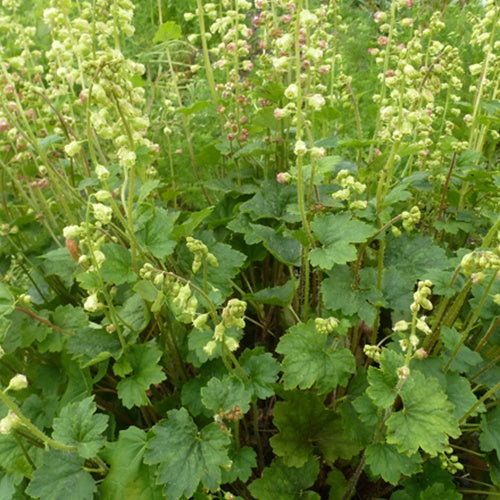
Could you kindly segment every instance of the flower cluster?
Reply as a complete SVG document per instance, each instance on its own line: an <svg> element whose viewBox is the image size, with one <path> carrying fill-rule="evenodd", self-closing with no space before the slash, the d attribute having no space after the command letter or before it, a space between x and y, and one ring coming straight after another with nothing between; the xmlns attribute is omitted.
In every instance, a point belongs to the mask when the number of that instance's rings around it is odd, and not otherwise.
<svg viewBox="0 0 500 500"><path fill-rule="evenodd" d="M203 262L206 262L210 265L214 267L218 267L219 263L215 255L209 252L207 246L203 242L192 237L188 236L186 239L186 245L190 252L194 255L194 259L192 265L192 271L194 275L200 268Z"/></svg>
<svg viewBox="0 0 500 500"><path fill-rule="evenodd" d="M346 202L350 210L357 209L363 209L367 207L367 202L363 200L358 199L359 195L363 193L366 189L366 185L355 179L355 178L348 169L344 169L339 171L336 177L336 181L340 186L341 188L333 193L332 197L335 201Z"/></svg>

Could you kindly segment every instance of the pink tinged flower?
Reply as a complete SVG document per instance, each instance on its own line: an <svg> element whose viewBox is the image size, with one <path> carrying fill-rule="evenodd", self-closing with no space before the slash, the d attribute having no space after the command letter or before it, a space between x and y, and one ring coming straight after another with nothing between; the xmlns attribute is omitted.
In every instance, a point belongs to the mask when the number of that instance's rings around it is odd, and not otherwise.
<svg viewBox="0 0 500 500"><path fill-rule="evenodd" d="M410 374L410 370L409 367L405 366L402 366L397 369L397 374L399 379L403 381L407 379Z"/></svg>
<svg viewBox="0 0 500 500"><path fill-rule="evenodd" d="M0 132L3 132L10 129L10 125L7 119L5 118L1 118L0 121Z"/></svg>
<svg viewBox="0 0 500 500"><path fill-rule="evenodd" d="M232 42L231 42L226 45L226 49L228 53L233 54L236 52L236 45Z"/></svg>
<svg viewBox="0 0 500 500"><path fill-rule="evenodd" d="M384 36L380 36L377 40L378 45L381 46L386 46L388 42L388 37Z"/></svg>
<svg viewBox="0 0 500 500"><path fill-rule="evenodd" d="M413 0L406 0L405 5L406 3L406 6L410 8L410 6L411 8L413 4Z"/></svg>
<svg viewBox="0 0 500 500"><path fill-rule="evenodd" d="M259 26L259 16L254 16L252 20L252 25L255 27L253 28L258 28Z"/></svg>
<svg viewBox="0 0 500 500"><path fill-rule="evenodd" d="M246 117L245 115L240 118L240 123L243 124L247 123L248 120L247 115Z"/></svg>
<svg viewBox="0 0 500 500"><path fill-rule="evenodd" d="M379 51L379 49L374 47L370 47L369 49L368 47L368 54L371 55L378 55Z"/></svg>
<svg viewBox="0 0 500 500"><path fill-rule="evenodd" d="M222 105L218 105L217 108L217 113L223 113L225 111L225 107Z"/></svg>
<svg viewBox="0 0 500 500"><path fill-rule="evenodd" d="M81 91L79 95L79 99L81 103L85 102L87 99L86 95L84 91Z"/></svg>
<svg viewBox="0 0 500 500"><path fill-rule="evenodd" d="M235 135L231 133L227 135L227 139L231 142L235 140Z"/></svg>
<svg viewBox="0 0 500 500"><path fill-rule="evenodd" d="M385 12L381 11L378 11L374 13L374 19L376 23L384 22L387 18L387 14Z"/></svg>
<svg viewBox="0 0 500 500"><path fill-rule="evenodd" d="M276 177L277 182L281 184L289 184L292 179L292 175L287 172L279 172Z"/></svg>
<svg viewBox="0 0 500 500"><path fill-rule="evenodd" d="M182 155L183 153L183 149L181 148L178 149L174 152L179 155Z"/></svg>

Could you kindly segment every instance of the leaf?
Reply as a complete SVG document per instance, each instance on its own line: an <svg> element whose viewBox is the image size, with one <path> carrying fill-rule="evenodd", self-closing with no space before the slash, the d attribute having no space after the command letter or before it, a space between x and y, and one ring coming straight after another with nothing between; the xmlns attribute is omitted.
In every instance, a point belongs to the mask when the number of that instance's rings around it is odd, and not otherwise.
<svg viewBox="0 0 500 500"><path fill-rule="evenodd" d="M282 363L284 386L286 390L296 388L307 389L316 384L318 391L322 394L334 389L339 385L346 386L350 374L355 373L355 360L350 350L340 347L327 346L328 336L317 332L313 320L305 324L298 324L290 328L287 334L282 336L275 351L285 356Z"/></svg>
<svg viewBox="0 0 500 500"><path fill-rule="evenodd" d="M219 267L207 266L207 281L212 287L208 294L210 298L215 305L219 305L231 294L232 288L231 280L240 272L240 268L246 260L246 256L240 252L235 250L228 245L219 242L212 244L205 242L208 246L208 250L215 255L219 263ZM203 289L203 277L197 274L193 281Z"/></svg>
<svg viewBox="0 0 500 500"><path fill-rule="evenodd" d="M75 454L56 450L51 450L44 453L42 465L35 470L30 483L26 491L31 497L38 498L45 500L67 500L70 493L72 500L87 500L92 498L97 489L95 482L90 473L83 469L84 463L84 459Z"/></svg>
<svg viewBox="0 0 500 500"><path fill-rule="evenodd" d="M260 303L274 305L282 307L287 307L291 302L294 292L294 285L292 280L288 280L284 285L262 289L248 296L249 299L255 302Z"/></svg>
<svg viewBox="0 0 500 500"><path fill-rule="evenodd" d="M163 259L167 256L172 254L176 246L176 242L172 234L175 222L179 215L179 212L168 212L162 209L157 209L155 215L149 220L145 224L143 228L136 232L136 236L139 242L156 258Z"/></svg>
<svg viewBox="0 0 500 500"><path fill-rule="evenodd" d="M223 432L217 424L211 423L199 430L185 409L172 410L167 413L168 418L155 425L152 430L153 436L148 444L144 463L151 464L159 464L158 473L158 482L165 485L165 491L166 497L172 500L176 500L184 496L190 498L201 483L209 490L216 490L221 482L221 468L229 466L229 459L227 450L230 440L227 434Z"/></svg>
<svg viewBox="0 0 500 500"><path fill-rule="evenodd" d="M295 238L286 235L271 227L258 224L251 224L250 225L254 232L262 241L266 249L277 259L284 264L294 266L299 266L300 264L301 245Z"/></svg>
<svg viewBox="0 0 500 500"><path fill-rule="evenodd" d="M126 499L143 500L163 500L163 495L160 487L155 485L155 477L152 467L144 464L143 460L147 444L147 435L143 430L132 426L120 432L117 442L109 443L103 453L103 457L109 465L109 471L99 487L102 500L122 500Z"/></svg>
<svg viewBox="0 0 500 500"><path fill-rule="evenodd" d="M188 107L178 109L177 111L185 115L190 115L197 112L202 110L211 105L211 101L200 101L196 102L192 105Z"/></svg>
<svg viewBox="0 0 500 500"><path fill-rule="evenodd" d="M456 373L447 372L446 377L446 393L449 399L455 406L455 416L458 420L467 413L478 401L471 389L470 383L468 379ZM482 404L470 415L473 416L480 412L484 412L486 407Z"/></svg>
<svg viewBox="0 0 500 500"><path fill-rule="evenodd" d="M340 310L345 316L357 316L368 324L373 324L377 310L377 306L386 305L384 298L379 290L377 290L375 283L368 285L361 283L360 289L356 290L353 289L354 277L354 273L349 267L336 265L329 273L329 277L324 280L321 285L321 290L325 306L332 311L336 311Z"/></svg>
<svg viewBox="0 0 500 500"><path fill-rule="evenodd" d="M240 205L240 211L252 213L254 221L265 218L273 218L281 221L283 217L287 215L287 206L291 203L296 201L296 189L291 186L287 186L279 183L274 180L265 180L262 184L261 189L249 200Z"/></svg>
<svg viewBox="0 0 500 500"><path fill-rule="evenodd" d="M394 402L397 396L396 387L399 381L397 373L397 369L404 364L404 357L401 355L389 349L383 349L380 362L380 369L370 366L368 370L368 380L369 386L366 392L376 406L383 408L389 408Z"/></svg>
<svg viewBox="0 0 500 500"><path fill-rule="evenodd" d="M118 285L133 281L137 278L135 274L131 269L131 255L129 250L118 244L112 243L105 243L100 248L106 257L106 258L102 264L100 270L103 278L106 282Z"/></svg>
<svg viewBox="0 0 500 500"><path fill-rule="evenodd" d="M273 412L273 423L279 429L279 433L271 438L270 442L275 454L281 458L286 466L301 467L305 464L310 456L315 450L319 450L327 460L333 462L339 457L349 459L360 450L360 445L346 437L340 417L326 408L316 394L296 391L286 395L287 400L275 404Z"/></svg>
<svg viewBox="0 0 500 500"><path fill-rule="evenodd" d="M256 454L254 450L248 446L245 446L236 450L233 449L229 455L232 464L229 469L224 468L221 470L222 474L222 483L232 483L239 479L245 483L252 474L252 469L256 467L257 463Z"/></svg>
<svg viewBox="0 0 500 500"><path fill-rule="evenodd" d="M354 243L362 243L375 234L376 229L366 223L356 220L351 220L351 214L347 213L330 215L316 217L311 223L311 228L313 232L323 246L312 250L309 257L312 265L321 267L323 269L328 270L332 268L334 264L343 264L357 259L357 253Z"/></svg>
<svg viewBox="0 0 500 500"><path fill-rule="evenodd" d="M139 295L135 294L128 298L122 306L117 309L119 317L124 323L125 328L124 333L125 338L130 337L135 337L146 328L150 320L150 311L142 298Z"/></svg>
<svg viewBox="0 0 500 500"><path fill-rule="evenodd" d="M15 303L14 298L10 292L9 288L5 284L0 282L0 317L9 314L14 308Z"/></svg>
<svg viewBox="0 0 500 500"><path fill-rule="evenodd" d="M366 462L375 476L379 476L391 484L397 485L402 475L410 476L417 472L422 461L421 456L417 453L410 456L399 453L394 446L384 443L375 443L370 445L365 449Z"/></svg>
<svg viewBox="0 0 500 500"><path fill-rule="evenodd" d="M414 236L404 233L398 238L387 238L386 248L384 256L384 265L386 269L389 268L395 269L400 272L400 279L397 290L412 290L416 280L422 280L428 278L427 271L434 269L445 270L455 266L447 259L445 250L433 241L432 237L425 237L420 235ZM386 286L394 287L394 283L387 283Z"/></svg>
<svg viewBox="0 0 500 500"><path fill-rule="evenodd" d="M235 407L239 407L245 414L249 409L249 405L251 398L251 393L240 378L227 375L221 379L213 377L202 390L201 388L201 394L202 402L206 408L216 413L222 412L226 413Z"/></svg>
<svg viewBox="0 0 500 500"><path fill-rule="evenodd" d="M274 460L270 467L267 467L263 470L262 477L252 482L248 488L252 496L257 500L319 500L320 496L316 493L311 491L303 491L314 485L319 471L319 463L311 456L308 461L300 468L290 467L286 466L282 460Z"/></svg>
<svg viewBox="0 0 500 500"><path fill-rule="evenodd" d="M481 425L480 423L481 432L479 439L481 450L486 451L490 451L495 450L498 459L500 460L500 406L497 405L489 410L486 414L481 416Z"/></svg>
<svg viewBox="0 0 500 500"><path fill-rule="evenodd" d="M58 276L65 285L65 286L70 287L73 281L73 274L78 268L77 264L71 257L67 249L65 248L60 248L48 252L41 256L42 262L42 272L44 276Z"/></svg>
<svg viewBox="0 0 500 500"><path fill-rule="evenodd" d="M75 335L68 340L66 344L67 351L71 354L73 359L78 360L78 364L83 368L97 363L111 357L117 358L120 354L122 349L119 339L116 335L110 334L103 328L86 327L75 330Z"/></svg>
<svg viewBox="0 0 500 500"><path fill-rule="evenodd" d="M277 360L273 358L272 354L264 351L263 347L258 347L251 350L246 348L239 359L241 367L248 377L247 386L252 390L252 398L265 399L274 395L274 390L273 386L276 382L280 366Z"/></svg>
<svg viewBox="0 0 500 500"><path fill-rule="evenodd" d="M143 406L149 404L146 392L152 384L157 384L167 378L158 362L163 355L156 345L155 341L151 341L145 344L136 344L131 346L124 356L127 356L128 360L132 369L132 374L122 379L117 385L118 395L126 409L135 406Z"/></svg>
<svg viewBox="0 0 500 500"><path fill-rule="evenodd" d="M161 24L159 28L155 34L153 39L153 43L163 42L167 41L176 40L180 39L182 34L181 27L176 23L172 21L168 21L162 24Z"/></svg>
<svg viewBox="0 0 500 500"><path fill-rule="evenodd" d="M95 414L97 408L92 396L79 401L67 404L61 411L59 417L55 418L53 424L53 439L67 445L76 447L78 454L82 457L87 459L95 456L105 443L105 439L101 434L106 430L107 426L108 416L103 414Z"/></svg>
<svg viewBox="0 0 500 500"><path fill-rule="evenodd" d="M470 369L475 367L482 362L482 358L480 354L472 350L465 345L462 344L459 348L457 353L450 365L451 369L458 372L463 372L467 373ZM443 326L441 332L443 343L446 349L443 355L443 360L447 362L458 344L461 340L462 335L455 328Z"/></svg>
<svg viewBox="0 0 500 500"><path fill-rule="evenodd" d="M415 454L419 448L433 457L444 450L448 445L448 436L456 438L461 434L458 425L458 421L454 414L454 405L450 403L438 382L435 378L427 377L417 371L412 371L409 377L403 384L400 393L403 404L403 409L392 414L387 421L387 443L394 444L399 452L409 455Z"/></svg>
<svg viewBox="0 0 500 500"><path fill-rule="evenodd" d="M422 472L407 479L402 482L404 489L394 492L389 499L394 500L433 500L437 499L442 500L460 500L462 497L456 490L452 475L441 467L438 459L433 459L424 463Z"/></svg>

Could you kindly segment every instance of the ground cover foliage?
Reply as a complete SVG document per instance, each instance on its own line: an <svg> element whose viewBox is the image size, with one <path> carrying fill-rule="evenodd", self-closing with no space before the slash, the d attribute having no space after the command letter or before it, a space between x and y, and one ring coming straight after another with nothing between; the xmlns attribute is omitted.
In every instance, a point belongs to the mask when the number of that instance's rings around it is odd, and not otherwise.
<svg viewBox="0 0 500 500"><path fill-rule="evenodd" d="M3 0L0 10L0 273L0 498L103 499L255 498L259 500L376 498L405 499L495 498L500 491L499 327L498 133L500 117L498 94L498 5L492 0L481 2L258 0L179 1L79 0Z"/></svg>

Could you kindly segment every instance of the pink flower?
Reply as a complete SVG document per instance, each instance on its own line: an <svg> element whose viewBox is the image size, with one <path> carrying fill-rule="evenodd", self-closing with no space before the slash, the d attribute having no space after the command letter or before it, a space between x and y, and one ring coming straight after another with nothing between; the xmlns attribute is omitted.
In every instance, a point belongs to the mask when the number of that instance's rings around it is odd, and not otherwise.
<svg viewBox="0 0 500 500"><path fill-rule="evenodd" d="M292 178L291 174L290 174L287 172L279 172L276 177L277 182L281 184L288 184L291 182Z"/></svg>
<svg viewBox="0 0 500 500"><path fill-rule="evenodd" d="M388 37L384 36L380 36L377 40L378 45L381 46L386 46L388 42Z"/></svg>
<svg viewBox="0 0 500 500"><path fill-rule="evenodd" d="M374 13L374 19L376 23L383 22L387 19L387 15L385 12L381 11L378 11Z"/></svg>
<svg viewBox="0 0 500 500"><path fill-rule="evenodd" d="M412 7L413 3L413 0L406 0L406 2L405 2L407 7Z"/></svg>

